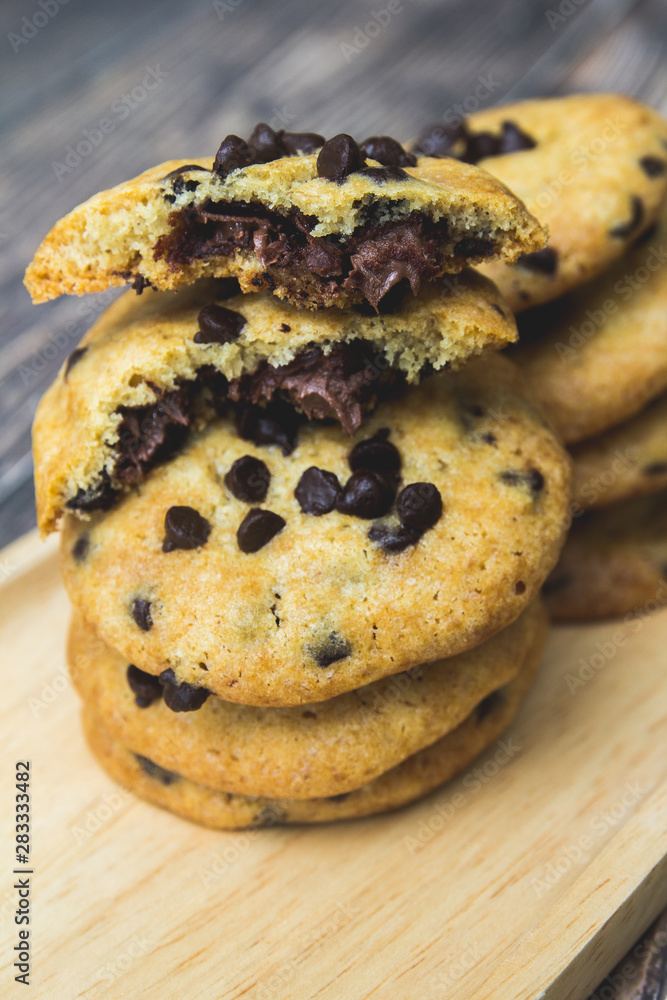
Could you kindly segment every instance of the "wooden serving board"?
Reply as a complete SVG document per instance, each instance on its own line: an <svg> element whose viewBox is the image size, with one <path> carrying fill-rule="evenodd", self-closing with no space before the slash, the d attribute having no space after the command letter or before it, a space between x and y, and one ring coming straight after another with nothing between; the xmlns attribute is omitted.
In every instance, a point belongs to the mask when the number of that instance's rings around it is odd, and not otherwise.
<svg viewBox="0 0 667 1000"><path fill-rule="evenodd" d="M341 824L232 833L210 832L143 803L105 777L86 750L79 728L77 700L64 674L63 645L69 608L58 576L56 545L29 536L0 554L3 659L1 820L4 845L0 910L3 997L24 995L6 959L17 942L13 880L14 762L29 758L32 771L33 866L31 998L107 998L305 1000L448 998L473 1000L584 999L667 903L667 686L664 681L667 616L665 610L630 623L554 629L538 682L512 730L459 778L418 804L390 815Z"/></svg>

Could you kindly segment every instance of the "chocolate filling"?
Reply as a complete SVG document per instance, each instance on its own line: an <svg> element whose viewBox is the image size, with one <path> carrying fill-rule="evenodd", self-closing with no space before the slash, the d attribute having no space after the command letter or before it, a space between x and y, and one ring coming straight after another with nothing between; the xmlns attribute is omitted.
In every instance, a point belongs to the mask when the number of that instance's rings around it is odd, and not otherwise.
<svg viewBox="0 0 667 1000"><path fill-rule="evenodd" d="M113 472L113 478L118 482L130 484L142 479L147 467L169 457L184 442L191 420L191 388L186 385L175 390L162 394L155 404L141 407L121 407L118 411L123 417L119 427L118 457Z"/></svg>
<svg viewBox="0 0 667 1000"><path fill-rule="evenodd" d="M158 238L153 250L154 259L164 259L172 269L215 256L232 256L238 250L253 251L264 269L276 267L307 275L309 283L315 277L334 294L340 289L347 291L359 290L375 308L392 287L406 279L413 293L417 295L422 280L432 278L440 272L444 256L442 244L447 235L444 220L436 224L421 212L413 212L400 220L378 224L371 220L347 237L313 237L310 231L317 221L294 210L287 216L277 215L261 204L219 203L209 202L172 212L169 219L173 231ZM477 240L472 247L463 239L454 249L454 255L464 259L471 255L481 258L495 252L492 240Z"/></svg>
<svg viewBox="0 0 667 1000"><path fill-rule="evenodd" d="M365 411L391 388L405 380L401 373L387 366L383 356L378 356L377 347L367 342L358 340L351 343L336 345L327 356L319 346L304 350L285 366L275 367L264 360L251 375L243 376L230 384L228 396L236 402L254 404L280 394L305 413L309 419L336 418L351 437L361 425Z"/></svg>
<svg viewBox="0 0 667 1000"><path fill-rule="evenodd" d="M99 485L78 492L66 505L70 509L84 510L109 509L121 485L138 483L155 464L168 458L183 445L190 427L198 414L223 413L229 399L238 405L240 414L261 401L279 400L290 411L284 400L297 407L311 419L336 418L351 436L358 429L366 412L393 389L400 388L404 383L404 375L388 366L375 345L360 339L348 344L337 344L328 356L318 347L307 348L286 365L277 367L263 361L254 373L229 382L223 374L207 365L198 370L196 379L182 383L174 389L165 392L151 386L159 397L154 404L138 407L121 407L118 411L122 417L116 449L117 455L111 477L103 471Z"/></svg>

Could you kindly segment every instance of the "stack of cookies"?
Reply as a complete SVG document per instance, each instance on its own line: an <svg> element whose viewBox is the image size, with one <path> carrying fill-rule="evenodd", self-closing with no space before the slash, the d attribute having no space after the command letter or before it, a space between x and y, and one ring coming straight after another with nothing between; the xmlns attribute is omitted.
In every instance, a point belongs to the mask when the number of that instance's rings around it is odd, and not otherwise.
<svg viewBox="0 0 667 1000"><path fill-rule="evenodd" d="M338 819L389 810L422 796L465 766L509 725L529 688L547 630L538 592L558 558L568 525L571 463L555 434L528 396L519 370L496 351L516 339L515 317L493 283L467 266L544 252L545 232L514 194L475 164L412 155L386 135L357 145L351 137L276 132L261 124L246 141L228 135L214 160L165 164L82 205L53 227L28 270L27 283L36 301L132 282L74 350L40 405L34 430L38 518L43 533L62 523L62 574L74 608L68 654L72 678L84 704L84 726L91 748L107 771L143 797L190 818L218 828ZM512 148L526 148L527 137L514 126L500 137Z"/></svg>
<svg viewBox="0 0 667 1000"><path fill-rule="evenodd" d="M545 586L545 599L557 620L588 620L645 614L667 603L667 356L667 203L663 203L657 223L645 231L619 262L593 282L559 301L540 339L527 339L516 355L527 376L539 384L542 403L569 446L574 462L573 526L559 563ZM537 317L526 315L529 331ZM667 179L667 155L663 171Z"/></svg>
<svg viewBox="0 0 667 1000"><path fill-rule="evenodd" d="M431 128L417 144L431 155L472 157L519 195L549 231L548 247L510 267L494 261L481 269L495 281L519 318L520 344L508 350L574 458L573 527L559 563L543 592L555 619L582 620L643 614L667 603L667 200L667 122L652 110L620 94L590 94L552 100L535 100L485 111L452 129ZM508 156L498 137L519 130L530 142Z"/></svg>

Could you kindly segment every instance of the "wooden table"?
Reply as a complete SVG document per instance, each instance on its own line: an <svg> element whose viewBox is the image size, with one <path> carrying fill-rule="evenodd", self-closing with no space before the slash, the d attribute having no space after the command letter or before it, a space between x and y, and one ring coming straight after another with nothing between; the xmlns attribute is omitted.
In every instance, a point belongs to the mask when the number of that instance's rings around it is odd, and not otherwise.
<svg viewBox="0 0 667 1000"><path fill-rule="evenodd" d="M0 419L0 546L19 536L34 525L29 429L38 399L61 364L110 297L69 298L34 307L22 285L22 274L37 244L56 219L85 198L166 158L211 154L228 131L246 135L257 119L294 129L313 129L328 135L344 129L359 138L384 132L406 139L459 104L469 110L507 100L582 90L617 89L636 95L667 113L667 29L664 0L507 0L492 5L486 0L388 0L309 3L305 0L165 0L140 3L127 0L44 0L45 6L23 0L4 0L0 10L4 56L1 66L4 140L0 154L0 249L2 292ZM110 117L114 130L97 142L96 124Z"/></svg>
<svg viewBox="0 0 667 1000"><path fill-rule="evenodd" d="M30 534L2 554L6 578L0 584L0 646L15 674L0 707L4 767L0 771L0 844L13 842L14 761L30 760L32 808L31 862L33 967L31 995L37 1000L69 1000L73 997L222 1000L423 1000L583 1000L660 910L667 897L667 759L664 752L667 687L655 684L664 667L667 609L629 622L553 629L535 685L514 724L454 780L413 805L394 813L345 823L232 832L209 831L144 803L105 776L85 747L78 718L80 708L62 661L69 604L59 578L56 537L44 545ZM620 967L625 1000L634 978L662 976L666 925L651 949L634 949ZM0 880L0 954L7 955L18 941L11 915L18 901L9 848ZM0 997L22 994L8 989L1 978ZM599 1000L610 997L606 982Z"/></svg>

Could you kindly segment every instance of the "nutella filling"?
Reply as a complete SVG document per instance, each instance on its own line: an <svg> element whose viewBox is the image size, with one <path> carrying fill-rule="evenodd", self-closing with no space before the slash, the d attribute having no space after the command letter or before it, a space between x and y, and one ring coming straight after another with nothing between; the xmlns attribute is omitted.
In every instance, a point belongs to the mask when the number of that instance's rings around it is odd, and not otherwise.
<svg viewBox="0 0 667 1000"><path fill-rule="evenodd" d="M433 278L440 272L443 260L442 240L446 238L446 224L441 220L436 224L421 212L414 212L397 221L361 226L348 237L313 237L310 231L317 221L295 210L287 217L272 213L262 204L216 203L208 201L198 206L188 207L171 213L169 219L173 231L158 238L153 250L154 260L163 259L175 269L193 262L216 256L231 256L238 250L253 251L264 269L275 267L307 275L309 283L316 277L335 294L338 289L349 291L359 290L376 309L383 296L397 283L407 280L413 293L417 295L422 280ZM494 252L492 240L466 240L456 245L454 253L460 256L485 256Z"/></svg>
<svg viewBox="0 0 667 1000"><path fill-rule="evenodd" d="M402 374L388 366L382 354L378 355L373 345L361 340L335 346L328 355L324 355L320 347L303 350L287 365L276 367L263 361L253 373L232 381L229 387L229 397L236 402L257 404L260 400L270 400L278 394L286 398L310 419L335 418L351 437L361 425L365 410L383 397L392 386L404 380Z"/></svg>
<svg viewBox="0 0 667 1000"><path fill-rule="evenodd" d="M375 345L360 339L348 344L337 344L327 356L319 347L306 348L285 366L275 367L264 360L253 373L231 381L211 366L200 367L196 379L183 382L172 390L162 391L151 385L158 397L155 403L139 407L121 407L115 463L110 475L103 471L98 484L79 491L66 505L69 509L89 511L110 508L122 486L138 483L154 465L168 458L183 445L192 424L201 415L207 419L224 411L230 400L238 406L238 415L264 401L275 408L274 400L279 400L298 423L297 408L310 419L336 418L348 434L353 435L363 422L364 415L392 390L405 384L402 373L391 368ZM291 451L287 434L284 446Z"/></svg>

